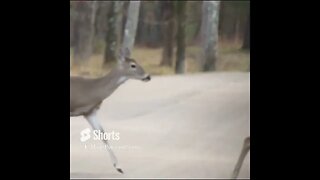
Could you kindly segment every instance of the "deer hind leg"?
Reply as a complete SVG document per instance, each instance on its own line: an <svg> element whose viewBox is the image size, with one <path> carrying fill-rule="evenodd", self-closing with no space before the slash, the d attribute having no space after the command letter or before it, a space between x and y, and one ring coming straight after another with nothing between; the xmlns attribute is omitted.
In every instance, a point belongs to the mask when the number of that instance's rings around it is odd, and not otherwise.
<svg viewBox="0 0 320 180"><path fill-rule="evenodd" d="M248 138L245 138L241 152L238 160L233 172L232 177L234 179L236 179L237 178L239 173L244 160L246 156L250 149L250 137L246 137Z"/></svg>
<svg viewBox="0 0 320 180"><path fill-rule="evenodd" d="M97 118L97 109L95 109L89 114L85 116L85 117L91 126L93 130L100 130L100 132L105 133L105 132L100 123L98 119ZM122 169L119 167L118 162L118 161L108 142L108 140L103 140L104 143L107 147L107 149L111 158L113 165L116 169L118 172L123 173Z"/></svg>

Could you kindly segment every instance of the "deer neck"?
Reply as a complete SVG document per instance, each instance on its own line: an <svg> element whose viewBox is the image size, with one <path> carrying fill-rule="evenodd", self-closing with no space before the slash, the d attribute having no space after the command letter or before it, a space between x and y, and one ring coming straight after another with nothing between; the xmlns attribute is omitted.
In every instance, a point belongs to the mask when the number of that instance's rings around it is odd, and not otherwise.
<svg viewBox="0 0 320 180"><path fill-rule="evenodd" d="M97 80L98 83L99 95L102 100L106 98L112 94L116 89L128 79L129 78L125 77L119 68L114 68L116 69L110 70L112 71L108 74Z"/></svg>

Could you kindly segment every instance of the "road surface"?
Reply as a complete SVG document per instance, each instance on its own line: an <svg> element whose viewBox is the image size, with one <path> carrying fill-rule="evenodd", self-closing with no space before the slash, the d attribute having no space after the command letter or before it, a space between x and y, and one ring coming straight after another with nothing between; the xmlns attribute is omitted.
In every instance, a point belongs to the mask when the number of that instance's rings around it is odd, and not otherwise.
<svg viewBox="0 0 320 180"><path fill-rule="evenodd" d="M70 158L71 178L229 178L240 153L244 137L250 135L249 119L250 83L250 74L237 72L229 73L209 73L178 76L163 76L155 77L147 83L134 80L130 80L124 84L104 102L98 115L101 122L106 131L118 133L119 139L109 141L125 174L119 174L113 167L109 157L102 143L92 137L86 142L80 142L80 132L90 126L83 117L70 118L71 130L70 139L71 145ZM238 178L250 178L250 152L245 160Z"/></svg>

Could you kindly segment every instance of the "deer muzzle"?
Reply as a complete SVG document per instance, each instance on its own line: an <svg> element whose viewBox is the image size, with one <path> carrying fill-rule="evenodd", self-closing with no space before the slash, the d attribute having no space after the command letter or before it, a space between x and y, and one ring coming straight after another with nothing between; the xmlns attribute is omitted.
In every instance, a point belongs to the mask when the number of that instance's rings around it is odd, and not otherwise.
<svg viewBox="0 0 320 180"><path fill-rule="evenodd" d="M151 80L151 76L149 75L148 75L142 79L142 81L147 82Z"/></svg>

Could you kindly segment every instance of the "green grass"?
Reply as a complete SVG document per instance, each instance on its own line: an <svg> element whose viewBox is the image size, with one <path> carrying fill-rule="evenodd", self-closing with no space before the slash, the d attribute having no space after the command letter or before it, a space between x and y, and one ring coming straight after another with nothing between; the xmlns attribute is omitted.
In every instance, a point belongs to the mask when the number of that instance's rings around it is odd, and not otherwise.
<svg viewBox="0 0 320 180"><path fill-rule="evenodd" d="M250 63L250 51L244 51L240 50L240 44L226 44L220 43L219 45L218 60L216 64L217 71L247 71ZM161 60L162 50L161 48L154 49L154 48L135 47L132 56L146 71L153 75L163 75L174 74L174 67L163 67L159 66ZM93 76L100 76L105 74L111 69L114 64L110 64L107 68L102 68L103 60L103 55L93 55L89 61L84 64L80 67L75 67L72 65L73 59L70 53L70 59L71 67L70 71L71 75ZM188 46L186 52L186 73L195 73L200 71L201 48L197 46Z"/></svg>

